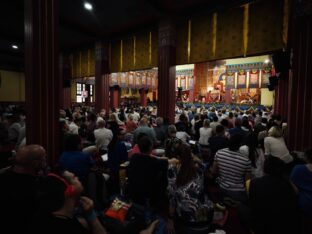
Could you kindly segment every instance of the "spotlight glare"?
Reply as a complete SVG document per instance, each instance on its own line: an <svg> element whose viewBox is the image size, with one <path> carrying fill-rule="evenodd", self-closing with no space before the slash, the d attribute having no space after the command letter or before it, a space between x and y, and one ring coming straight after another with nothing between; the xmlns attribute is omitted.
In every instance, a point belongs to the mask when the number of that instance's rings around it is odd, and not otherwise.
<svg viewBox="0 0 312 234"><path fill-rule="evenodd" d="M267 64L271 61L268 59L267 59L263 62Z"/></svg>
<svg viewBox="0 0 312 234"><path fill-rule="evenodd" d="M11 47L16 50L18 49L18 46L14 44L11 46Z"/></svg>
<svg viewBox="0 0 312 234"><path fill-rule="evenodd" d="M85 9L89 10L90 12L93 8L93 7L91 3L87 2L85 2L84 5Z"/></svg>

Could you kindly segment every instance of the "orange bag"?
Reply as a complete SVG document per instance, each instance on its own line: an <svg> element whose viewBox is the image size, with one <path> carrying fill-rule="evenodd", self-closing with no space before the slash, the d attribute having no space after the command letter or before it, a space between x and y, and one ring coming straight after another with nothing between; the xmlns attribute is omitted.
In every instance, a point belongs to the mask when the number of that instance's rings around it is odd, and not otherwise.
<svg viewBox="0 0 312 234"><path fill-rule="evenodd" d="M132 205L125 202L124 202L117 198L115 198L111 205L104 214L109 217L117 220L123 223L125 221L128 211L131 206Z"/></svg>

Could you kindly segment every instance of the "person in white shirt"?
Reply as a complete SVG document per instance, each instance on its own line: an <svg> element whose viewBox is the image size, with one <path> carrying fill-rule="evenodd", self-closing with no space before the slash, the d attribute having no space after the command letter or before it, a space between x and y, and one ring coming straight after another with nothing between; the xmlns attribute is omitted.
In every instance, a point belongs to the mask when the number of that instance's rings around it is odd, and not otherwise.
<svg viewBox="0 0 312 234"><path fill-rule="evenodd" d="M203 123L203 128L202 126L199 130L200 135L199 140L199 144L203 146L207 146L209 145L208 141L209 139L212 135L212 128L210 128L210 121L207 119L205 119Z"/></svg>
<svg viewBox="0 0 312 234"><path fill-rule="evenodd" d="M73 134L78 135L79 125L78 127L79 121L78 119L73 119L70 123L68 127L69 127L69 133Z"/></svg>
<svg viewBox="0 0 312 234"><path fill-rule="evenodd" d="M105 127L105 120L101 119L97 121L97 123L98 129L95 129L94 131L95 141L96 145L100 152L103 152L107 151L107 147L113 137L113 134L111 130L106 128Z"/></svg>
<svg viewBox="0 0 312 234"><path fill-rule="evenodd" d="M291 156L283 138L282 134L282 130L279 126L274 126L270 128L268 133L268 137L265 137L264 141L265 155L271 155L275 157L277 157L287 164L293 161L293 157Z"/></svg>

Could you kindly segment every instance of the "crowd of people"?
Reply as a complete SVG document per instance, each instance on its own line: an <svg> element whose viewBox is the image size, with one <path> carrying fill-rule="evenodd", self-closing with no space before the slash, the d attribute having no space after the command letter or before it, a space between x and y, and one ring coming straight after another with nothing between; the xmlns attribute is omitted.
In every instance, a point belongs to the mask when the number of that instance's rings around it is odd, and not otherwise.
<svg viewBox="0 0 312 234"><path fill-rule="evenodd" d="M143 224L127 229L122 233L208 233L224 228L214 222L214 212L216 205L237 209L242 229L245 233L265 234L270 233L312 233L309 223L312 219L312 149L306 149L304 159L289 151L287 147L287 122L279 115L259 110L251 111L244 111L210 108L176 107L175 123L169 123L169 119L156 116L157 111L155 107L128 106L117 109L105 110L96 113L92 107L76 106L70 109L60 110L60 141L61 151L54 165L47 165L45 149L39 145L26 145L25 112L20 110L12 113L2 113L0 124L0 143L1 165L0 182L2 189L0 196L1 210L0 220L10 233L17 233L27 229L32 233L54 233L58 232L87 233L118 233L111 226L111 220L101 217L116 196L144 208Z"/></svg>

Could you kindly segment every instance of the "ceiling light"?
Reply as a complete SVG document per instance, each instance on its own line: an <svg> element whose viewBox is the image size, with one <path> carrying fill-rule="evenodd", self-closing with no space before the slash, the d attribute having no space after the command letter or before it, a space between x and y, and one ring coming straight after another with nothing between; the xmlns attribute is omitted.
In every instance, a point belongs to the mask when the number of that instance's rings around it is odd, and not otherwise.
<svg viewBox="0 0 312 234"><path fill-rule="evenodd" d="M271 61L268 59L267 59L263 62L267 64Z"/></svg>
<svg viewBox="0 0 312 234"><path fill-rule="evenodd" d="M93 8L93 7L91 3L87 2L85 2L84 5L85 9L89 10L90 12Z"/></svg>
<svg viewBox="0 0 312 234"><path fill-rule="evenodd" d="M18 49L18 46L14 44L11 46L11 47L16 50Z"/></svg>

